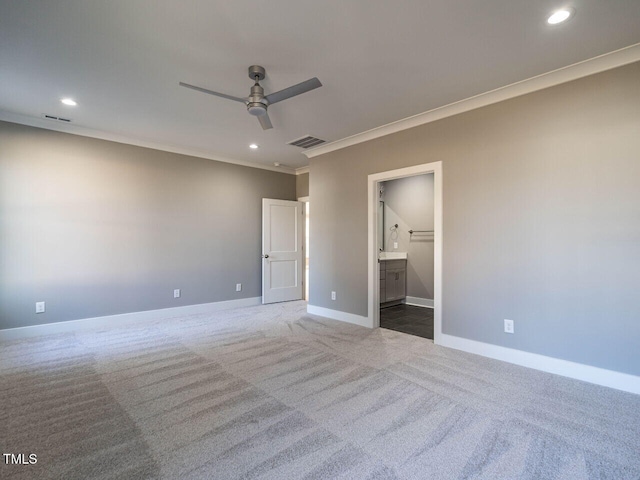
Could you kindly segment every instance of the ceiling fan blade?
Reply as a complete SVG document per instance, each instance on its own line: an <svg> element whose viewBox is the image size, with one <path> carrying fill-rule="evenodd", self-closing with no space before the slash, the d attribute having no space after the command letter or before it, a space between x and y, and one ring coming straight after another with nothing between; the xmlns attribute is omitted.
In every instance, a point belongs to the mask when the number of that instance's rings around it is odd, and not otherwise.
<svg viewBox="0 0 640 480"><path fill-rule="evenodd" d="M183 82L179 82L179 85L188 88L201 92L220 97L239 102L246 103L245 99L217 92L200 87L188 84Z"/></svg>
<svg viewBox="0 0 640 480"><path fill-rule="evenodd" d="M273 126L268 115L265 111L264 115L263 115L257 117L264 131L265 130L273 128Z"/></svg>
<svg viewBox="0 0 640 480"><path fill-rule="evenodd" d="M287 99L307 92L314 89L321 87L322 83L315 77L313 78L277 92L271 93L264 98L271 104L273 104Z"/></svg>

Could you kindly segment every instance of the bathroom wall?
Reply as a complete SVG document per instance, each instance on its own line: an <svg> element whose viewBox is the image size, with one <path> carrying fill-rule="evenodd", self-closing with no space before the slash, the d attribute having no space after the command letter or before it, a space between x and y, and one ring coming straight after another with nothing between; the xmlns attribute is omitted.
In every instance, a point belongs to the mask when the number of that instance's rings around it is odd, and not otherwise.
<svg viewBox="0 0 640 480"><path fill-rule="evenodd" d="M399 251L408 253L407 268L407 297L413 297L423 304L433 300L434 282L434 249L433 234L427 233L419 233L409 234L409 230L433 230L434 212L434 181L433 174L427 174L388 181L382 183L384 192L382 198L385 203L385 251ZM396 223L399 228L391 230ZM399 244L397 248L393 248L395 243Z"/></svg>

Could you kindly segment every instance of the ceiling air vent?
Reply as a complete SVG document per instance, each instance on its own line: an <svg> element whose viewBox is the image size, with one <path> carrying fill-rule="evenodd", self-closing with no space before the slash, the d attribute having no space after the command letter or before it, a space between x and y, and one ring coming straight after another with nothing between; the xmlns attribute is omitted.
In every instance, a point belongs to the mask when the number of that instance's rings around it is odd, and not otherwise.
<svg viewBox="0 0 640 480"><path fill-rule="evenodd" d="M50 120L54 120L63 122L68 123L72 122L71 121L71 119L69 119L52 115L44 114L43 113L43 118Z"/></svg>
<svg viewBox="0 0 640 480"><path fill-rule="evenodd" d="M325 143L325 141L315 137L308 135L301 138L288 142L286 144L299 147L305 149L316 146L320 144Z"/></svg>

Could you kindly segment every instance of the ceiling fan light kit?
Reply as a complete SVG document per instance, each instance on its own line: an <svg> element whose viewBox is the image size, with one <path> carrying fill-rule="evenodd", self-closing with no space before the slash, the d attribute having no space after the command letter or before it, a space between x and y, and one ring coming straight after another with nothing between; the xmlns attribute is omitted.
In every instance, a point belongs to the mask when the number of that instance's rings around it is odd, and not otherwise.
<svg viewBox="0 0 640 480"><path fill-rule="evenodd" d="M273 128L267 112L269 105L282 101L320 87L322 84L316 77L271 94L265 96L264 90L258 83L266 77L266 70L261 66L257 65L253 65L248 68L248 75L255 83L251 88L249 97L244 98L236 97L189 84L183 82L179 82L180 86L223 98L244 103L250 115L257 117L263 130L265 130Z"/></svg>

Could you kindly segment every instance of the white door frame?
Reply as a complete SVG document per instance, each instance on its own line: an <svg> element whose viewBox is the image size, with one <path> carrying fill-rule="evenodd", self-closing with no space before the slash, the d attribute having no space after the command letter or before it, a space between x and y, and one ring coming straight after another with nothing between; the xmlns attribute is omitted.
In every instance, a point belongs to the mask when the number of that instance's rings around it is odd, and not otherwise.
<svg viewBox="0 0 640 480"><path fill-rule="evenodd" d="M303 227L303 243L304 247L303 262L303 274L302 272L304 282L303 291L303 299L308 302L309 284L309 279L310 273L306 269L306 259L309 255L308 247L309 243L309 236L307 230ZM308 214L308 208L307 203L310 202L308 194L307 196L299 197L296 200L305 204L304 215L305 213L305 225Z"/></svg>
<svg viewBox="0 0 640 480"><path fill-rule="evenodd" d="M368 175L368 322L372 328L378 328L380 323L379 310L379 296L378 235L378 210L379 194L378 183L380 182L429 173L434 174L434 343L439 344L442 333L442 266L443 224L442 161L435 162Z"/></svg>

